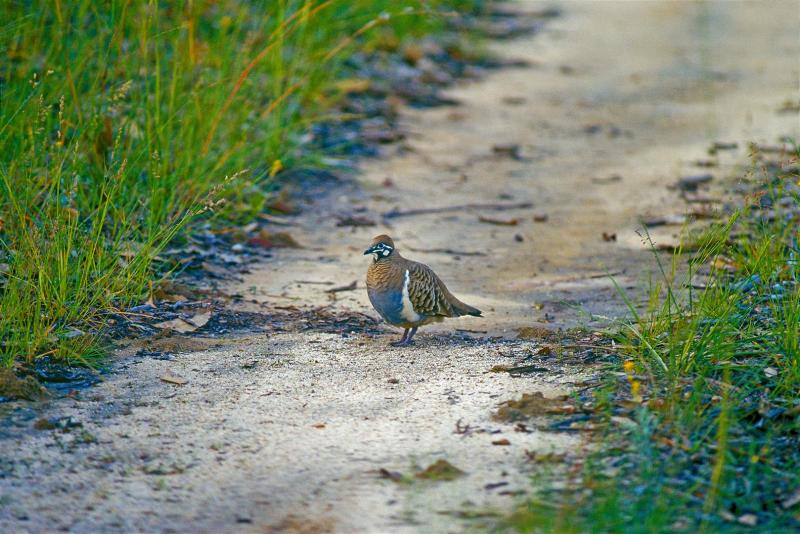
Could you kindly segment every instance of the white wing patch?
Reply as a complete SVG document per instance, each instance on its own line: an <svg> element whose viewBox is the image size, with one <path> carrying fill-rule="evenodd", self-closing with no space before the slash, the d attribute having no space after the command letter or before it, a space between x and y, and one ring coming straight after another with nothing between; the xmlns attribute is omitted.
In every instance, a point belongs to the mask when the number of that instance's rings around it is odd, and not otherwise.
<svg viewBox="0 0 800 534"><path fill-rule="evenodd" d="M404 281L402 292L402 305L401 316L409 322L415 322L420 320L421 316L414 310L413 305L410 300L409 291L410 275L409 270L405 270Z"/></svg>

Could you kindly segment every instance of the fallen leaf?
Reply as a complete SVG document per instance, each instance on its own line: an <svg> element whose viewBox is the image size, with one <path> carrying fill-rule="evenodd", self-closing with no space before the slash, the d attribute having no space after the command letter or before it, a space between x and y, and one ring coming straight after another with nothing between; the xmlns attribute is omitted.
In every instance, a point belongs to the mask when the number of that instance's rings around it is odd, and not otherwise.
<svg viewBox="0 0 800 534"><path fill-rule="evenodd" d="M538 214L534 214L533 218L534 222L547 222L549 218L548 214L544 213L536 213Z"/></svg>
<svg viewBox="0 0 800 534"><path fill-rule="evenodd" d="M676 185L681 191L697 191L700 185L707 184L713 180L713 176L710 174L703 174L701 175L693 175L680 178Z"/></svg>
<svg viewBox="0 0 800 534"><path fill-rule="evenodd" d="M520 160L523 159L521 153L521 148L519 144L511 143L506 144L495 144L492 148L494 153L498 155L504 155L516 160Z"/></svg>
<svg viewBox="0 0 800 534"><path fill-rule="evenodd" d="M738 517L737 521L741 524L752 527L756 526L758 522L758 517L754 514L747 513L749 514L744 514Z"/></svg>
<svg viewBox="0 0 800 534"><path fill-rule="evenodd" d="M613 174L606 177L596 177L591 179L592 182L599 184L608 184L622 181L621 175L617 174Z"/></svg>
<svg viewBox="0 0 800 534"><path fill-rule="evenodd" d="M171 330L180 333L187 333L192 332L205 325L211 319L212 311L195 314L191 319L178 318L154 324L154 326L158 328Z"/></svg>
<svg viewBox="0 0 800 534"><path fill-rule="evenodd" d="M683 225L686 221L686 216L677 214L675 215L659 216L643 218L641 223L648 227L652 227L668 225Z"/></svg>
<svg viewBox="0 0 800 534"><path fill-rule="evenodd" d="M193 298L198 298L202 296L199 292L184 284L175 283L170 281L161 281L153 291L151 296L155 301L166 302L172 302L187 301Z"/></svg>
<svg viewBox="0 0 800 534"><path fill-rule="evenodd" d="M525 340L532 340L545 339L549 338L553 335L552 331L542 327L535 327L523 327L519 329L517 335L516 339Z"/></svg>
<svg viewBox="0 0 800 534"><path fill-rule="evenodd" d="M507 96L502 98L502 102L505 104L514 106L519 105L523 105L528 101L523 97L511 96Z"/></svg>
<svg viewBox="0 0 800 534"><path fill-rule="evenodd" d="M501 446L508 446L511 444L509 440L507 438L503 438L498 440L492 441L492 445Z"/></svg>
<svg viewBox="0 0 800 534"><path fill-rule="evenodd" d="M531 451L526 449L525 451L526 461L530 462L543 463L559 463L564 461L566 457L566 453L556 453L552 452L544 453L539 453L535 451Z"/></svg>
<svg viewBox="0 0 800 534"><path fill-rule="evenodd" d="M736 520L736 516L731 513L731 512L727 510L723 510L721 511L720 512L720 517L724 520L730 522L735 522Z"/></svg>
<svg viewBox="0 0 800 534"><path fill-rule="evenodd" d="M602 232L602 237L605 242L613 242L617 241L617 237L616 233L614 233Z"/></svg>
<svg viewBox="0 0 800 534"><path fill-rule="evenodd" d="M728 150L734 150L738 148L738 143L734 142L727 142L716 141L712 145L709 151Z"/></svg>
<svg viewBox="0 0 800 534"><path fill-rule="evenodd" d="M767 367L765 368L764 369L764 373L769 379L778 375L778 370L772 367Z"/></svg>
<svg viewBox="0 0 800 534"><path fill-rule="evenodd" d="M287 215L299 214L300 210L297 205L290 201L287 195L282 194L268 203L265 208L271 211L281 213Z"/></svg>
<svg viewBox="0 0 800 534"><path fill-rule="evenodd" d="M390 471L384 468L380 468L378 471L380 478L385 478L397 482L403 481L403 475L396 471Z"/></svg>
<svg viewBox="0 0 800 534"><path fill-rule="evenodd" d="M424 56L424 51L421 46L415 45L409 45L404 48L403 53L404 59L409 63L413 65L417 64Z"/></svg>
<svg viewBox="0 0 800 534"><path fill-rule="evenodd" d="M196 314L189 320L198 328L200 328L206 324L210 319L212 315L212 311L209 310L205 312Z"/></svg>
<svg viewBox="0 0 800 534"><path fill-rule="evenodd" d="M177 385L184 385L188 383L188 380L182 377L175 375L170 372L168 372L163 375L160 378L161 381Z"/></svg>
<svg viewBox="0 0 800 534"><path fill-rule="evenodd" d="M318 423L311 426L314 428L321 429L322 429L326 427L326 424L324 423Z"/></svg>
<svg viewBox="0 0 800 534"><path fill-rule="evenodd" d="M300 244L287 232L271 232L263 228L257 235L249 240L249 244L266 249L277 248L302 248Z"/></svg>

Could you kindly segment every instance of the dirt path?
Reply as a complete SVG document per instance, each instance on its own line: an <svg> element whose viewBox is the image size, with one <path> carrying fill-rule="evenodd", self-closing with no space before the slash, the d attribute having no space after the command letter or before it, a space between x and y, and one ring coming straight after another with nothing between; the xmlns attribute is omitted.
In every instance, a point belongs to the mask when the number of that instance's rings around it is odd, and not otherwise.
<svg viewBox="0 0 800 534"><path fill-rule="evenodd" d="M318 306L328 301L327 286L299 282L362 283L368 261L360 254L373 235L388 230L408 256L431 264L460 298L487 311L486 318L454 321L422 330L415 346L397 350L385 345L395 335L292 333L218 340L222 346L165 359L123 358L104 382L76 398L53 402L45 415L75 426L69 434L31 430L35 411L20 407L8 424L22 429L0 440L0 531L127 531L450 532L475 524L449 512L509 508L518 493L530 491L525 452L572 452L581 445L575 434L514 431L513 425L490 420L498 402L534 390L550 395L566 391L584 371L547 360L548 372L521 379L487 371L495 365L521 361L537 347L536 342L491 340L496 333L512 339L521 326L570 326L592 321L582 311L612 316L622 309L602 273L614 271L625 286L639 282L652 264L635 231L637 215L673 215L686 209L665 186L682 175L703 172L693 165L713 140L775 142L780 135L800 135L797 116L775 114L782 101L797 97L797 1L760 3L570 2L543 35L493 46L502 56L530 61L531 68L508 69L450 92L461 106L404 113L409 140L389 157L365 163L358 188L348 187L328 206L310 206L291 232L306 248L284 251L230 290L273 304ZM384 212L470 203L530 201L534 208L500 212L472 210L380 220ZM455 481L400 483L380 478L380 468L408 475L442 458L468 473ZM332 307L372 313L362 290L341 293ZM357 213L379 220L377 227L339 228L333 215ZM478 222L478 216L520 220L515 227ZM411 251L438 248L482 253L476 256ZM167 371L189 381L181 387L159 380ZM520 145L518 155L494 152L493 145ZM723 166L743 157L744 152L721 154ZM455 328L479 330L488 334L447 334ZM662 241L678 230L672 226L656 237ZM541 8L536 2L519 2L523 10ZM617 241L604 241L602 233L616 234ZM472 431L455 433L458 421ZM547 222L534 222L534 215L547 215ZM506 438L510 446L491 445Z"/></svg>

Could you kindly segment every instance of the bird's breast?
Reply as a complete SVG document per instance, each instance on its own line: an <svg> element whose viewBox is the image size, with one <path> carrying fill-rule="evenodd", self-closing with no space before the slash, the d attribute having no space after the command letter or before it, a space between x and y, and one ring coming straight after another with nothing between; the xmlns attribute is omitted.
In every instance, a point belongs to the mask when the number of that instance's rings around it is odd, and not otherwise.
<svg viewBox="0 0 800 534"><path fill-rule="evenodd" d="M366 284L370 301L374 307L386 321L392 324L399 325L417 322L423 318L415 311L409 295L410 272L390 263L378 261L372 264L368 270Z"/></svg>

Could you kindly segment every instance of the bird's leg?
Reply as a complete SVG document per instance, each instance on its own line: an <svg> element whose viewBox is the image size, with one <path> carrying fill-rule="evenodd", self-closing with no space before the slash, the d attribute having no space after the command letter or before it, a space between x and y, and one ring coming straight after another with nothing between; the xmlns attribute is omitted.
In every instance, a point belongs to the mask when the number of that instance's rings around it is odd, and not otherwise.
<svg viewBox="0 0 800 534"><path fill-rule="evenodd" d="M401 346L406 344L407 342L407 338L409 331L407 327L404 331L403 335L399 341L391 342L390 345L393 346Z"/></svg>
<svg viewBox="0 0 800 534"><path fill-rule="evenodd" d="M404 344L408 345L412 343L412 339L415 334L416 333L418 328L417 327L413 327L410 331L408 335L405 339L405 343Z"/></svg>

